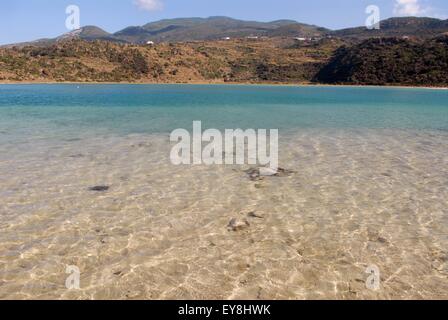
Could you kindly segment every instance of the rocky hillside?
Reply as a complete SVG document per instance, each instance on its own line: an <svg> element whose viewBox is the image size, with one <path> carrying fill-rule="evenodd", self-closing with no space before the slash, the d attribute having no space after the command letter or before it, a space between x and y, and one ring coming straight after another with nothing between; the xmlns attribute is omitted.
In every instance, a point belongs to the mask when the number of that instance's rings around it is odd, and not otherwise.
<svg viewBox="0 0 448 320"><path fill-rule="evenodd" d="M123 82L154 83L197 83L201 82L214 83L305 83L310 82L332 84L448 86L448 35L443 35L432 39L374 38L359 43L334 39L323 39L319 41L300 42L281 37L277 38L252 40L244 39L182 43L163 43L152 46L122 44L105 41L87 41L76 39L66 39L47 46L31 46L7 48L0 49L0 82Z"/></svg>
<svg viewBox="0 0 448 320"><path fill-rule="evenodd" d="M376 29L370 30L364 26L355 28L351 28L334 31L331 34L335 36L347 39L364 39L378 37L401 37L405 36L419 38L432 38L448 31L448 20L442 20L434 18L418 17L401 17L397 18L392 18L381 21L379 30Z"/></svg>
<svg viewBox="0 0 448 320"><path fill-rule="evenodd" d="M350 47L344 46L337 50L335 54L328 64L320 70L315 79L318 82L337 84L383 85L387 84L400 85L448 86L448 36L442 36L437 38L428 40L407 40L399 38L371 39Z"/></svg>
<svg viewBox="0 0 448 320"><path fill-rule="evenodd" d="M107 41L95 41L91 42L74 39L67 39L48 46L26 46L0 49L0 82L28 81L119 82L123 81L152 83L159 82L278 82L286 83L310 81L328 60L341 43L336 40L323 40L319 42L299 45L292 40L277 39L261 40L240 40L199 42L182 44L164 43L153 46L144 46L112 43Z"/></svg>

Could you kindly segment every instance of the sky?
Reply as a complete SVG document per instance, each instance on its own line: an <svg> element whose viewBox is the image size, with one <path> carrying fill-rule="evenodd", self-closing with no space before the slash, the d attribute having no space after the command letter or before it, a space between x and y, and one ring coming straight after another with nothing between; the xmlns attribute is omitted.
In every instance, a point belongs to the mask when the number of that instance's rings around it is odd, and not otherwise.
<svg viewBox="0 0 448 320"><path fill-rule="evenodd" d="M66 21L67 17L66 8L70 5L78 5L80 12L80 26L91 25L96 25L110 32L116 32L128 26L142 25L149 22L167 18L190 17L226 16L241 19L263 21L271 21L281 19L290 19L334 29L364 25L367 18L366 8L370 5L376 5L380 10L381 20L394 16L429 16L448 20L448 0L442 0L0 0L0 44L6 44L55 37L67 32Z"/></svg>

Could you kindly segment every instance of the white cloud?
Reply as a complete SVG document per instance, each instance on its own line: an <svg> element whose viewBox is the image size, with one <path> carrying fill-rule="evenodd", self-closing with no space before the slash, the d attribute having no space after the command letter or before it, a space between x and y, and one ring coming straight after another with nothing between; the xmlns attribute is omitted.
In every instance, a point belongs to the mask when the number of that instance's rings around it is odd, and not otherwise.
<svg viewBox="0 0 448 320"><path fill-rule="evenodd" d="M442 13L438 9L422 4L422 0L395 0L394 14L398 16L421 16L432 17L441 19L445 19L448 17Z"/></svg>
<svg viewBox="0 0 448 320"><path fill-rule="evenodd" d="M396 4L395 2L394 14L401 16L416 16L423 15L426 13L427 9L424 8L420 5L419 0L395 0Z"/></svg>
<svg viewBox="0 0 448 320"><path fill-rule="evenodd" d="M148 11L154 11L163 9L163 5L162 0L134 0L135 5L137 5L140 9Z"/></svg>

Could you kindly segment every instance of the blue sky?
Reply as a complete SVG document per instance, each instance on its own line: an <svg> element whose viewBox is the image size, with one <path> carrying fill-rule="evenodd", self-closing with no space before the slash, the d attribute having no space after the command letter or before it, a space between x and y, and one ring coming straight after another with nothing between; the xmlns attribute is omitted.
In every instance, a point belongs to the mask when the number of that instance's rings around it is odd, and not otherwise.
<svg viewBox="0 0 448 320"><path fill-rule="evenodd" d="M73 4L79 6L81 14L81 25L96 25L110 32L115 32L127 26L134 25L142 25L148 22L165 18L186 17L203 17L221 15L237 18L264 21L270 21L280 19L293 19L301 22L319 25L333 29L363 25L366 19L365 9L369 5L377 5L381 11L381 20L393 16L430 16L448 19L448 0L442 0L0 0L0 44L12 43L33 40L40 38L57 36L68 31L65 26L66 15L65 10L67 6Z"/></svg>

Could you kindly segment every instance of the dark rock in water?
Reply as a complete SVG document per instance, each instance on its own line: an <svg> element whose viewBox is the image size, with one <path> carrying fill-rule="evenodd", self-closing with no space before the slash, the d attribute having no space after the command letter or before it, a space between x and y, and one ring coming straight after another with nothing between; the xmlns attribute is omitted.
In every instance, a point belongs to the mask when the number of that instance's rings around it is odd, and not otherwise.
<svg viewBox="0 0 448 320"><path fill-rule="evenodd" d="M377 242L384 244L387 244L388 243L387 239L386 239L382 237L378 237L377 240Z"/></svg>
<svg viewBox="0 0 448 320"><path fill-rule="evenodd" d="M82 154L75 154L68 157L73 158L81 158L85 156Z"/></svg>
<svg viewBox="0 0 448 320"><path fill-rule="evenodd" d="M80 138L68 138L70 139L66 139L63 141L68 142L77 142L83 140Z"/></svg>
<svg viewBox="0 0 448 320"><path fill-rule="evenodd" d="M246 172L248 175L250 180L253 181L259 181L263 180L263 177L261 177L258 167L257 169L251 169L246 171Z"/></svg>
<svg viewBox="0 0 448 320"><path fill-rule="evenodd" d="M111 188L108 186L95 186L88 189L91 191L102 192L107 191Z"/></svg>
<svg viewBox="0 0 448 320"><path fill-rule="evenodd" d="M264 219L264 217L260 215L255 212L250 212L246 215L250 218L253 218Z"/></svg>
<svg viewBox="0 0 448 320"><path fill-rule="evenodd" d="M277 173L277 174L273 176L278 177L287 177L292 175L296 173L295 171L282 168L278 168Z"/></svg>
<svg viewBox="0 0 448 320"><path fill-rule="evenodd" d="M151 145L150 143L140 142L141 143L131 145L132 148L137 148L150 147Z"/></svg>
<svg viewBox="0 0 448 320"><path fill-rule="evenodd" d="M290 176L295 173L295 171L289 170L282 168L278 168L277 171L274 170L270 168L265 167L262 167L258 168L252 168L245 171L245 172L249 177L251 181L260 181L264 179L264 177L286 177Z"/></svg>
<svg viewBox="0 0 448 320"><path fill-rule="evenodd" d="M373 242L374 243L387 244L389 243L387 239L381 236L380 236L379 232L374 230L375 231L369 231L368 233L368 237L369 241Z"/></svg>
<svg viewBox="0 0 448 320"><path fill-rule="evenodd" d="M249 227L250 227L250 223L245 219L241 220L234 218L229 222L229 223L227 227L229 231L233 231L235 232L243 230Z"/></svg>

